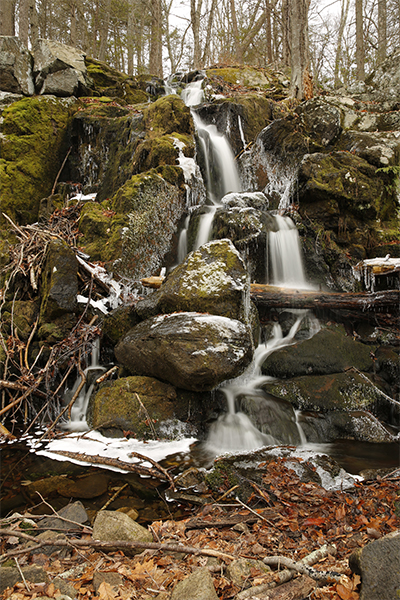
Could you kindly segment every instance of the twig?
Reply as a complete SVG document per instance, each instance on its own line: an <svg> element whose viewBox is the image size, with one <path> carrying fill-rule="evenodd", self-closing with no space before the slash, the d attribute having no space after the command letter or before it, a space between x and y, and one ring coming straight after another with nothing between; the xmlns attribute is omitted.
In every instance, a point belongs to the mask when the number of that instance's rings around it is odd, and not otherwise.
<svg viewBox="0 0 400 600"><path fill-rule="evenodd" d="M43 504L44 504L50 508L55 516L62 521L78 526L80 528L88 529L88 530L92 531L91 527L75 521L62 517L43 497L40 493L40 492L36 490L36 492L40 498ZM43 515L43 519L45 516L47 515Z"/></svg>
<svg viewBox="0 0 400 600"><path fill-rule="evenodd" d="M29 586L26 580L16 557L14 557L14 560L16 564L21 577L24 584L29 594L31 591Z"/></svg>
<svg viewBox="0 0 400 600"><path fill-rule="evenodd" d="M117 490L113 495L100 509L100 511L105 510L117 497L128 485L128 483L126 483Z"/></svg>
<svg viewBox="0 0 400 600"><path fill-rule="evenodd" d="M155 468L163 474L170 483L173 489L176 490L174 482L172 478L166 470L158 463L151 458L136 452L131 452L128 456L134 457L146 462L146 461L151 463Z"/></svg>
<svg viewBox="0 0 400 600"><path fill-rule="evenodd" d="M8 215L3 212L2 214L10 223L13 227L21 236L27 240L28 238L29 240L29 236L22 231L13 221Z"/></svg>
<svg viewBox="0 0 400 600"><path fill-rule="evenodd" d="M342 575L335 572L329 572L319 571L303 563L294 561L289 558L282 556L270 556L263 559L264 563L270 566L276 566L279 568L282 566L288 569L308 576L317 581L327 583L338 583Z"/></svg>
<svg viewBox="0 0 400 600"><path fill-rule="evenodd" d="M51 191L51 195L53 195L55 191L58 181L60 175L71 152L72 148L72 146L71 145L66 155L58 172L55 179L54 184Z"/></svg>
<svg viewBox="0 0 400 600"><path fill-rule="evenodd" d="M28 371L30 370L29 364L28 361L28 356L29 346L33 338L39 321L39 317L38 316L31 331L25 348L25 354L24 359L25 365Z"/></svg>
<svg viewBox="0 0 400 600"><path fill-rule="evenodd" d="M144 412L146 417L149 424L149 426L155 439L157 439L157 435L151 418L146 408L142 402L138 394L135 391L135 395L138 401Z"/></svg>
<svg viewBox="0 0 400 600"><path fill-rule="evenodd" d="M100 384L101 383L119 369L120 368L116 365L115 365L102 375L95 380L96 384Z"/></svg>
<svg viewBox="0 0 400 600"><path fill-rule="evenodd" d="M255 515L262 520L268 523L270 526L274 527L276 526L263 516L255 511L250 507L244 503L237 497L236 496L236 501L238 502L244 507Z"/></svg>
<svg viewBox="0 0 400 600"><path fill-rule="evenodd" d="M40 546L83 547L92 547L103 551L107 550L114 551L117 549L122 550L131 550L137 548L155 550L166 552L201 555L233 560L234 556L208 548L197 548L190 546L185 546L180 544L160 543L156 542L124 541L116 540L108 542L91 539L68 540L62 539L50 539L41 541ZM0 537L15 536L30 541L38 542L36 537L10 529L0 529Z"/></svg>

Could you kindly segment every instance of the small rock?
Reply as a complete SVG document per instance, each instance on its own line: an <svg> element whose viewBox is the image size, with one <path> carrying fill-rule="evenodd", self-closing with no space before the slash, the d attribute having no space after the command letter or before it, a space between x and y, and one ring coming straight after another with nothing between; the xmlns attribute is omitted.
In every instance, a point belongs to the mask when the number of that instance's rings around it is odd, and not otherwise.
<svg viewBox="0 0 400 600"><path fill-rule="evenodd" d="M98 572L96 571L93 575L93 585L96 593L98 593L98 590L103 581L112 587L117 588L123 583L123 576L118 573L112 572Z"/></svg>
<svg viewBox="0 0 400 600"><path fill-rule="evenodd" d="M40 521L40 527L43 528L65 530L74 529L76 526L68 520L77 523L82 524L88 521L88 516L84 507L80 501L76 502L68 505L58 511L58 515L63 518L53 517L46 517ZM62 482L66 481L64 478ZM67 519L68 521L64 520L62 519Z"/></svg>
<svg viewBox="0 0 400 600"><path fill-rule="evenodd" d="M136 521L139 515L138 511L132 507L126 506L127 507L122 507L117 509L117 512L121 512L121 513L125 514L133 520Z"/></svg>
<svg viewBox="0 0 400 600"><path fill-rule="evenodd" d="M0 594L8 587L13 587L17 582L22 582L22 578L17 568L9 567L0 567ZM49 581L47 574L43 568L39 566L29 566L21 569L24 576L27 582L36 583L48 583Z"/></svg>
<svg viewBox="0 0 400 600"><path fill-rule="evenodd" d="M46 546L31 551L32 554L44 554L50 557L53 553L57 552L57 558L62 559L68 557L72 552L72 547L66 547L54 545L46 545ZM66 535L62 533L58 533L52 530L41 532L37 537L38 542L49 541L53 541L67 540ZM33 544L30 541L28 545Z"/></svg>
<svg viewBox="0 0 400 600"><path fill-rule="evenodd" d="M171 600L219 600L215 590L212 578L207 568L199 568L180 582L176 584L172 593Z"/></svg>
<svg viewBox="0 0 400 600"><path fill-rule="evenodd" d="M65 598L70 597L68 598L75 599L77 596L77 591L74 587L70 582L66 581L61 577L57 576L53 580L52 582L55 588L60 591ZM60 596L57 596L57 600L60 600Z"/></svg>
<svg viewBox="0 0 400 600"><path fill-rule="evenodd" d="M360 600L393 600L400 597L400 532L396 531L368 544L363 549L358 549L352 553L349 559L349 563L351 570L361 576L362 583Z"/></svg>
<svg viewBox="0 0 400 600"><path fill-rule="evenodd" d="M125 514L120 512L103 510L98 512L93 527L93 539L103 541L153 542L153 535L145 528L138 524ZM137 554L144 550L140 548L133 548L129 550L123 550L127 554Z"/></svg>
<svg viewBox="0 0 400 600"><path fill-rule="evenodd" d="M257 560L240 558L229 564L226 570L227 577L236 585L240 587L250 587L253 576L254 570L257 570L261 576L267 574L271 569L261 561Z"/></svg>

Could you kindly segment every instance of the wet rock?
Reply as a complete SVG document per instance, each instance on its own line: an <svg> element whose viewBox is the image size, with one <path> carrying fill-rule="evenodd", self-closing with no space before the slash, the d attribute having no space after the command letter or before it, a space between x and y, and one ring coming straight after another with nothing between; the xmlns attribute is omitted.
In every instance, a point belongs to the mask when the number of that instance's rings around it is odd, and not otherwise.
<svg viewBox="0 0 400 600"><path fill-rule="evenodd" d="M300 436L296 422L296 416L292 405L288 402L269 397L261 392L253 395L247 394L243 394L237 402L237 409L247 415L254 426L264 434L271 436L281 443L288 444L299 445L301 441Z"/></svg>
<svg viewBox="0 0 400 600"><path fill-rule="evenodd" d="M17 582L22 582L22 578L18 569L10 567L0 567L0 591L1 593L8 587L12 588ZM39 566L30 566L20 568L27 582L34 583L48 583L49 579L47 574L43 568Z"/></svg>
<svg viewBox="0 0 400 600"><path fill-rule="evenodd" d="M298 110L302 122L305 129L317 144L323 147L326 147L334 143L341 133L341 111L336 107L329 104L317 98L308 101L300 106Z"/></svg>
<svg viewBox="0 0 400 600"><path fill-rule="evenodd" d="M181 581L175 585L172 593L171 600L188 600L189 598L192 600L218 600L218 597L215 591L213 580L208 570L205 566L204 568L197 568L191 575L187 576Z"/></svg>
<svg viewBox="0 0 400 600"><path fill-rule="evenodd" d="M134 521L124 513L103 510L98 512L93 527L93 539L103 541L128 541L153 542L153 535L145 528ZM125 553L132 555L143 552L142 548L134 548L130 551L124 550Z"/></svg>
<svg viewBox="0 0 400 600"><path fill-rule="evenodd" d="M145 90L146 86L141 85L140 78L131 77L116 70L105 63L97 60L91 57L85 56L85 65L87 69L87 73L94 84L94 89L90 95L112 98L118 98L120 102L129 104L144 103L148 101L149 97Z"/></svg>
<svg viewBox="0 0 400 600"><path fill-rule="evenodd" d="M35 81L35 86L39 94L53 94L57 96L87 95L92 84L88 76L84 58L85 54L81 51L73 47L52 40L39 39L33 49Z"/></svg>
<svg viewBox="0 0 400 600"><path fill-rule="evenodd" d="M271 571L271 569L261 561L257 560L240 558L232 561L226 568L226 575L233 583L242 589L245 588L250 587L252 578L264 575Z"/></svg>
<svg viewBox="0 0 400 600"><path fill-rule="evenodd" d="M171 313L175 311L197 311L246 321L246 301L250 291L250 287L246 270L243 260L231 241L226 239L208 243L188 255L183 263L174 269L159 289L137 303L136 310L140 318L147 318L162 313Z"/></svg>
<svg viewBox="0 0 400 600"><path fill-rule="evenodd" d="M117 345L115 349L116 359L134 373L155 377L167 381L180 388L196 391L210 390L223 381L239 375L251 361L252 353L251 335L246 327L239 321L220 316L187 312L158 316L141 323L132 329ZM196 281L191 284L196 286Z"/></svg>
<svg viewBox="0 0 400 600"><path fill-rule="evenodd" d="M0 89L5 92L10 92L16 94L22 94L30 96L34 94L34 87L32 71L32 57L29 51L23 45L17 37L9 36L0 36Z"/></svg>
<svg viewBox="0 0 400 600"><path fill-rule="evenodd" d="M396 352L394 348L379 347L375 353L375 357L377 362L377 368L380 375L387 381L391 384L399 383L400 377L400 364L399 351Z"/></svg>
<svg viewBox="0 0 400 600"><path fill-rule="evenodd" d="M42 297L40 311L40 321L41 325L52 322L68 313L72 313L76 310L77 306L78 280L77 276L78 270L78 263L75 254L65 241L59 239L50 241L46 263L42 275ZM65 335L67 331L60 331ZM68 321L66 323L68 327Z"/></svg>
<svg viewBox="0 0 400 600"><path fill-rule="evenodd" d="M57 490L60 495L64 497L88 499L100 496L106 492L108 488L109 477L103 474L92 474L87 476L81 477L74 481L68 480L64 480L58 488ZM82 503L74 503L74 505L69 505L72 513L73 508L78 506ZM66 517L72 520L77 520L70 517ZM69 507L65 507L64 511Z"/></svg>
<svg viewBox="0 0 400 600"><path fill-rule="evenodd" d="M325 413L309 412L302 413L299 418L299 423L308 442L313 443L327 443L342 439L348 439L362 442L379 443L392 442L394 437L370 412L364 411L329 411Z"/></svg>
<svg viewBox="0 0 400 600"><path fill-rule="evenodd" d="M178 398L175 388L171 385L159 381L151 377L143 376L122 378L110 383L105 384L90 400L87 415L88 422L92 428L106 430L114 427L142 438L152 436L152 431L155 430L160 437L169 438L164 426L166 421L177 419L185 421L189 418L190 403L183 398ZM171 425L170 435L173 439L174 429ZM150 416L154 429L152 429L148 421Z"/></svg>
<svg viewBox="0 0 400 600"><path fill-rule="evenodd" d="M368 544L362 548L355 551L349 558L349 565L352 571L360 575L362 580L361 587L360 600L393 600L400 596L400 533L396 531Z"/></svg>
<svg viewBox="0 0 400 600"><path fill-rule="evenodd" d="M206 488L204 481L205 476L204 472L195 467L191 467L179 475L174 479L175 486L176 486L182 489L193 489L195 492L200 493L204 492Z"/></svg>
<svg viewBox="0 0 400 600"><path fill-rule="evenodd" d="M400 413L398 404L381 391L364 374L348 370L347 372L317 376L303 376L283 381L277 381L264 384L263 389L274 396L288 400L295 406L303 410L314 410L324 412L332 410L369 410L379 418L386 420L386 422L395 424L399 422Z"/></svg>
<svg viewBox="0 0 400 600"><path fill-rule="evenodd" d="M308 340L300 341L288 347L277 350L267 357L262 366L262 373L274 377L283 379L305 375L319 375L342 372L351 367L364 371L372 370L373 362L371 355L374 348L354 340L338 329L334 330L325 328L321 330Z"/></svg>

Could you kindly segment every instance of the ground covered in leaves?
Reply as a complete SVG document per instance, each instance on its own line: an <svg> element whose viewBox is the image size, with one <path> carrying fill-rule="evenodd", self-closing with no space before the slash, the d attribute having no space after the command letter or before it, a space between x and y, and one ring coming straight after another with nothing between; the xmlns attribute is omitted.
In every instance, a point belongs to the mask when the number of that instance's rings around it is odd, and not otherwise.
<svg viewBox="0 0 400 600"><path fill-rule="evenodd" d="M1 534L2 566L15 566L15 557L20 568L30 565L41 565L48 574L49 583L19 583L5 591L2 598L16 600L47 596L51 598L59 594L55 577L64 573L64 580L73 587L78 599L169 599L175 584L200 567L206 567L211 574L219 600L241 599L245 589L278 581L279 573L275 566L267 575L257 568L252 568L239 584L229 577L229 566L234 559L245 558L260 560L272 556L286 557L298 562L315 550L327 544L336 546L337 552L333 551L313 566L318 570L340 575L334 583L316 582L315 588L307 597L311 600L323 599L346 600L359 598L360 577L349 570L348 558L353 551L378 538L400 527L400 479L398 471L388 476L360 483L345 491L327 491L314 482L303 483L281 458L261 466L264 471L261 485L256 486L253 494L245 505L233 495L220 498L215 492L213 501L193 510L191 517L180 520L155 521L149 526L160 549L147 549L133 557L119 550L105 552L90 547L91 529L87 526L68 535L72 545L74 539L87 540L88 547L59 548L51 555L45 554L45 546L33 553L18 538L23 519L2 522L2 529L13 527L17 535ZM216 551L217 556L213 557L190 553L162 551L163 543ZM254 593L247 598L264 598L269 596Z"/></svg>

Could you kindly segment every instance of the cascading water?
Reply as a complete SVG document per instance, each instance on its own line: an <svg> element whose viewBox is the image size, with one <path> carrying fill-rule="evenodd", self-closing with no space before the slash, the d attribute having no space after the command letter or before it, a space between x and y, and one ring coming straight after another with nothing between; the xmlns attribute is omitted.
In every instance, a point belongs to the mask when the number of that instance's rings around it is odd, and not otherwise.
<svg viewBox="0 0 400 600"><path fill-rule="evenodd" d="M195 250L210 240L213 219L217 208L220 204L220 199L228 193L241 191L242 187L233 152L226 137L218 131L215 125L205 123L193 107L191 112L197 133L205 168L207 194L210 204L205 207L205 211L200 220L198 233L194 248ZM203 79L189 83L180 95L187 106L192 107L199 105L205 100L202 88Z"/></svg>
<svg viewBox="0 0 400 600"><path fill-rule="evenodd" d="M300 244L298 232L296 227L291 219L278 214L274 216L277 226L277 231L271 231L268 235L268 247L273 276L271 283L277 286L300 289L306 289L310 287L306 279L302 262ZM267 270L269 264L266 260Z"/></svg>

